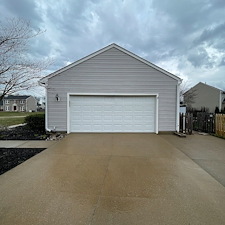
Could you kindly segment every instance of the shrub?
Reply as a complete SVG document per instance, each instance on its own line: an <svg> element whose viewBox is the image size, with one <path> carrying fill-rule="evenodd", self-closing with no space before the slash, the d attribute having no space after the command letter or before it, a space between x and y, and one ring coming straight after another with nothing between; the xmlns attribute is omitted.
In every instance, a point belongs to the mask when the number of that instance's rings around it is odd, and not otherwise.
<svg viewBox="0 0 225 225"><path fill-rule="evenodd" d="M27 123L27 125L31 130L36 131L44 132L45 130L45 115L43 114L33 114L35 115L30 115L26 117L25 118L25 123Z"/></svg>
<svg viewBox="0 0 225 225"><path fill-rule="evenodd" d="M220 113L219 108L220 107L215 107L215 114L216 114Z"/></svg>

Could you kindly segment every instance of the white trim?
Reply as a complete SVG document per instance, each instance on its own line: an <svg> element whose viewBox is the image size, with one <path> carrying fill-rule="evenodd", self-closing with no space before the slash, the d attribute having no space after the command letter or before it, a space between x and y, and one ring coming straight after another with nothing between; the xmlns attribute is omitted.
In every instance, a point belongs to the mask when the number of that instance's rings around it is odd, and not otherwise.
<svg viewBox="0 0 225 225"><path fill-rule="evenodd" d="M47 111L48 107L48 102L47 104L48 100L47 102L48 96L47 87L45 90L46 94L44 95L46 96L45 103L45 128L47 131L51 131L50 130L48 127L48 109Z"/></svg>
<svg viewBox="0 0 225 225"><path fill-rule="evenodd" d="M67 133L70 133L70 95L74 95L76 94L67 93Z"/></svg>
<svg viewBox="0 0 225 225"><path fill-rule="evenodd" d="M178 81L179 82L181 82L181 79L173 74L161 68L150 62L131 52L113 43L113 44L107 46L79 60L54 72L45 77L44 77L37 82L42 86L46 86L45 85L47 82L47 80L71 68L100 54L112 48L115 48L138 60L151 67L174 79Z"/></svg>
<svg viewBox="0 0 225 225"><path fill-rule="evenodd" d="M156 109L154 110L156 110L155 114L156 112L156 116L155 120L156 118L155 131L157 135L158 133L158 119L159 121L158 114L159 109L158 111L159 103L159 96L157 93L156 98Z"/></svg>
<svg viewBox="0 0 225 225"><path fill-rule="evenodd" d="M87 96L85 95L90 96L158 96L158 93L67 93L67 97L69 95L76 95Z"/></svg>
<svg viewBox="0 0 225 225"><path fill-rule="evenodd" d="M179 119L180 105L180 85L178 82L177 87L177 100L176 104L177 102L176 107L176 131L179 132Z"/></svg>
<svg viewBox="0 0 225 225"><path fill-rule="evenodd" d="M158 134L158 112L159 102L158 104L159 98L159 94L157 93L139 94L141 93L67 93L67 133L70 133L70 96L131 96L154 96L156 99L155 119L156 123L155 126L155 133ZM46 102L47 104L47 101Z"/></svg>

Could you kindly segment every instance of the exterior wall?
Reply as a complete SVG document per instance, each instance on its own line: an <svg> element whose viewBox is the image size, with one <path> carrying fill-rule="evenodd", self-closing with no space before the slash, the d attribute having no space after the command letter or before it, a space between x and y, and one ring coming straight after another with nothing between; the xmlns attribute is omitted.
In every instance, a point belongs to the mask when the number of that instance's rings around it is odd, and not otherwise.
<svg viewBox="0 0 225 225"><path fill-rule="evenodd" d="M29 110L34 111L36 112L37 110L37 100L32 96L30 96L30 97L26 99L27 103L27 111L31 111Z"/></svg>
<svg viewBox="0 0 225 225"><path fill-rule="evenodd" d="M47 127L52 130L54 128L58 131L66 131L67 127L67 93L109 93L114 94L118 93L131 94L142 94L159 93L159 131L174 131L176 128L176 94L178 81L162 73L140 61L115 48L112 48L92 58L49 79L47 89L47 100L48 108L47 112L48 122ZM56 94L58 94L60 101L56 102Z"/></svg>
<svg viewBox="0 0 225 225"><path fill-rule="evenodd" d="M197 85L190 89L190 91L194 91L195 95L196 95L194 99L194 103L191 104L191 107L196 109L199 110L203 107L205 107L209 109L209 112L215 112L215 108L220 106L220 90L216 88L210 86L203 83L198 83ZM185 96L187 95L184 95L184 103L185 101ZM187 93L188 95L188 92Z"/></svg>

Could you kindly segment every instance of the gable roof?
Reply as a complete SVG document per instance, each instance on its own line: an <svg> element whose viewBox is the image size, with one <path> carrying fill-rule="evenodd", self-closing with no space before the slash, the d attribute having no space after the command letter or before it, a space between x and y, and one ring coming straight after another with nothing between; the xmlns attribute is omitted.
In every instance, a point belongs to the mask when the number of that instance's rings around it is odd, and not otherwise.
<svg viewBox="0 0 225 225"><path fill-rule="evenodd" d="M198 83L194 86L184 93L185 95L187 93L192 89L199 85L203 85L207 87L215 89L219 91L223 91L221 92L225 93L225 91L221 89L215 87L202 82L200 82Z"/></svg>
<svg viewBox="0 0 225 225"><path fill-rule="evenodd" d="M197 83L200 84L210 87L211 88L212 88L216 89L220 91L224 91L223 90L215 87L202 82Z"/></svg>
<svg viewBox="0 0 225 225"><path fill-rule="evenodd" d="M175 75L163 69L148 61L129 51L114 43L113 43L109 45L79 60L54 72L39 80L39 84L44 86L48 79L49 79L71 68L98 55L110 49L115 48L136 59L155 69L172 78L176 80L180 83L181 83L182 79Z"/></svg>
<svg viewBox="0 0 225 225"><path fill-rule="evenodd" d="M28 98L31 96L25 95L18 96L20 95L17 96L11 95L8 96L3 98L5 100L14 100L12 99L23 100Z"/></svg>

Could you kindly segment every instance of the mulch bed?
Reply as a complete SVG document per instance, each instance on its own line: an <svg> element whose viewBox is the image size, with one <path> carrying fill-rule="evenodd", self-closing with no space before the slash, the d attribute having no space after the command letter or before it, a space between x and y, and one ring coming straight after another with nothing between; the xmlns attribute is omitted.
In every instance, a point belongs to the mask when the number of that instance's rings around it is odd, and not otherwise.
<svg viewBox="0 0 225 225"><path fill-rule="evenodd" d="M22 163L33 156L43 151L46 148L0 148L0 175L4 173Z"/></svg>
<svg viewBox="0 0 225 225"><path fill-rule="evenodd" d="M31 130L28 126L19 126L19 127L8 129L4 129L0 130L0 140L46 140L49 136L50 135L45 133L47 132L43 131L35 131Z"/></svg>

